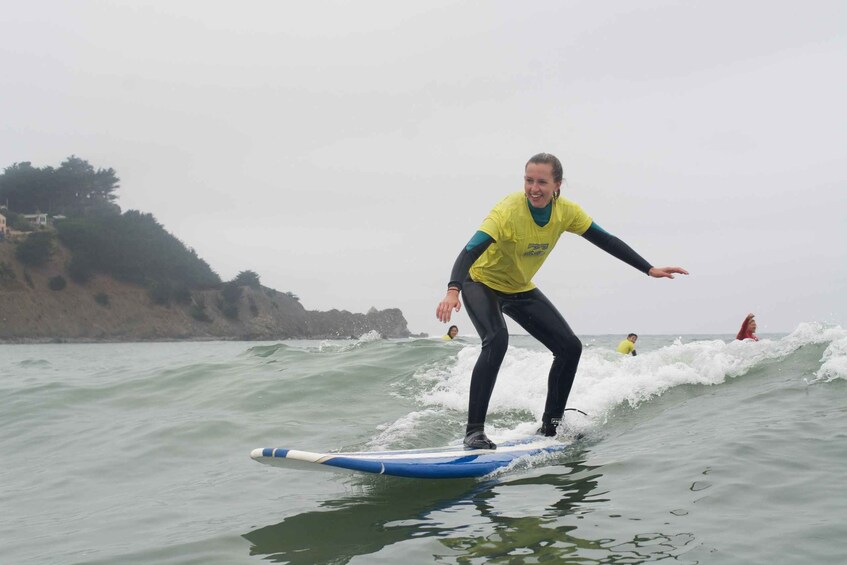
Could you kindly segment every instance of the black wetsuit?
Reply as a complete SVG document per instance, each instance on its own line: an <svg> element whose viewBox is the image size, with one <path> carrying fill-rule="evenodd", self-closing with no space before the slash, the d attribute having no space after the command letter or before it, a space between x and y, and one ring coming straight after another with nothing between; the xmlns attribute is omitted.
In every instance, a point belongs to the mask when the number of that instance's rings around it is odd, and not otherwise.
<svg viewBox="0 0 847 565"><path fill-rule="evenodd" d="M548 426L562 417L573 382L583 346L562 315L538 288L529 291L510 294L496 291L481 283L473 281L468 274L471 266L495 240L479 231L469 244L461 251L454 264L449 285L461 289L467 312L482 341L482 350L472 373L468 413L467 436L483 430L489 403L500 367L508 346L508 332L503 314L508 315L532 336L537 339L553 353L554 359L548 378L548 390L542 424ZM646 274L653 267L625 243L593 223L582 236L595 245Z"/></svg>

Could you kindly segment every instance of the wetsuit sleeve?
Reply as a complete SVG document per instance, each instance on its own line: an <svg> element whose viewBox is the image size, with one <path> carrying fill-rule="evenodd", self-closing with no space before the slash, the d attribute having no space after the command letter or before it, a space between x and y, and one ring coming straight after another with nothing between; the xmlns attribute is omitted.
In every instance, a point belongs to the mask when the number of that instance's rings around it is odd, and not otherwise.
<svg viewBox="0 0 847 565"><path fill-rule="evenodd" d="M653 266L621 240L615 236L607 232L593 221L582 237L608 253L647 275Z"/></svg>
<svg viewBox="0 0 847 565"><path fill-rule="evenodd" d="M736 337L736 340L744 340L747 336L749 322L751 318L747 317L743 322L741 327Z"/></svg>
<svg viewBox="0 0 847 565"><path fill-rule="evenodd" d="M481 231L477 231L465 247L460 252L455 262L452 270L448 287L454 287L462 289L462 282L467 278L470 267L494 241L491 236Z"/></svg>

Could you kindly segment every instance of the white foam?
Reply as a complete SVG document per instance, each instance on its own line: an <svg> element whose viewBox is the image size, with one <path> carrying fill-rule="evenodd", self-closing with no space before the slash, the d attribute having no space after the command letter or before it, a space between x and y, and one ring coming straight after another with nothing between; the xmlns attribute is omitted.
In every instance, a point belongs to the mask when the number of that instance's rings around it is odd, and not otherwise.
<svg viewBox="0 0 847 565"><path fill-rule="evenodd" d="M831 381L837 379L843 379L847 380L847 335L831 342L825 351L822 357L822 364L819 370L815 374L818 380L827 381Z"/></svg>
<svg viewBox="0 0 847 565"><path fill-rule="evenodd" d="M636 406L674 387L685 385L716 385L745 374L762 363L783 358L806 345L830 342L822 360L823 364L817 374L821 379L847 378L847 332L839 327L828 327L815 323L803 323L790 335L778 340L742 341L702 340L685 343L680 337L670 345L632 357L600 347L585 348L567 406L589 413L589 419L566 411L566 421L571 429L580 431L603 422L612 409L621 405ZM552 360L551 353L510 346L500 371L489 408L489 422L486 427L490 436L495 435L491 416L515 411L531 413L535 421L531 423L524 422L509 430L498 430L500 437L532 433L541 417L546 397L547 376ZM452 366L429 369L416 376L428 384L418 397L420 403L430 407L466 412L472 370L480 351L480 345L468 345L459 351Z"/></svg>
<svg viewBox="0 0 847 565"><path fill-rule="evenodd" d="M382 336L377 330L371 330L366 333L359 336L358 341L367 343L368 342L373 342L383 340Z"/></svg>
<svg viewBox="0 0 847 565"><path fill-rule="evenodd" d="M367 445L369 450L385 450L394 448L406 439L413 438L419 435L419 423L425 420L438 416L439 411L431 408L420 411L415 411L408 414L391 423L381 425L377 428L382 432L376 437L369 441Z"/></svg>

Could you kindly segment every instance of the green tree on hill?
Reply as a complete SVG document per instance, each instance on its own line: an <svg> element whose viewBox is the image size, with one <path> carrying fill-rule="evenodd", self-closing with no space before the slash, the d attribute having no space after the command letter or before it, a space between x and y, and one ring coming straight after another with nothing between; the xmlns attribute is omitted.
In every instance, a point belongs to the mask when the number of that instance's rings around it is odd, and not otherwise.
<svg viewBox="0 0 847 565"><path fill-rule="evenodd" d="M151 214L131 210L119 215L94 216L83 218L70 218L56 222L59 240L74 253L73 262L80 270L75 277L84 278L85 270L107 273L119 279L151 287L158 283L180 284L190 288L215 288L221 283L220 278L196 253L163 228Z"/></svg>
<svg viewBox="0 0 847 565"><path fill-rule="evenodd" d="M95 272L104 273L125 281L147 286L154 302L167 305L173 300L181 304L191 304L192 298L191 289L220 288L230 317L237 317L237 304L244 286L261 289L259 275L252 270L241 271L235 279L222 287L220 277L195 252L165 230L151 214L130 210L122 214L115 202L119 179L114 169L96 169L87 161L71 155L57 167L33 167L30 162L15 163L5 168L0 176L0 202L8 205L9 226L21 231L32 230L32 225L20 215L37 212L65 216L54 223L58 238L73 254L66 266L67 275L76 283L85 284ZM52 253L52 230L31 234L17 249L18 260L33 266L44 264Z"/></svg>
<svg viewBox="0 0 847 565"><path fill-rule="evenodd" d="M258 274L251 270L240 271L233 281L238 285L245 286L255 289L260 289L260 278Z"/></svg>
<svg viewBox="0 0 847 565"><path fill-rule="evenodd" d="M69 215L80 215L110 213L119 213L121 209L113 202L118 196L114 193L119 186L119 180L114 169L96 169L85 160L72 155L65 160L58 168L48 167L41 168L35 167L29 162L16 163L6 168L0 176L0 202L7 205L9 210L20 213L43 213Z"/></svg>

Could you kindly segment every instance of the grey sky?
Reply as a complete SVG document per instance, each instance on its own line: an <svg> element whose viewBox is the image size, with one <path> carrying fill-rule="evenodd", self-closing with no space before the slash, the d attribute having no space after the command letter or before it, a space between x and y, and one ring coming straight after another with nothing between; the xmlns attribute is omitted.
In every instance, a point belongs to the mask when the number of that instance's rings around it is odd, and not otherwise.
<svg viewBox="0 0 847 565"><path fill-rule="evenodd" d="M245 268L257 271L265 285L297 294L309 310L401 307L413 332L442 333L447 329L434 318L456 255L500 197L522 188L523 165L532 154L547 150L563 160L567 185L562 192L656 265L681 265L693 274L678 280L652 280L574 236L565 235L535 280L579 333L734 333L748 311L757 313L760 333L790 331L803 321L847 323L847 108L847 5L839 0L804 3L760 1L534 2L340 2L17 2L0 17L0 167L23 161L56 166L71 153L119 173L121 208L149 212L228 280ZM454 319L462 333L474 334L464 311Z"/></svg>

